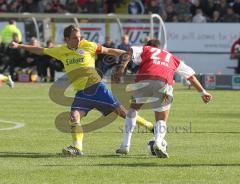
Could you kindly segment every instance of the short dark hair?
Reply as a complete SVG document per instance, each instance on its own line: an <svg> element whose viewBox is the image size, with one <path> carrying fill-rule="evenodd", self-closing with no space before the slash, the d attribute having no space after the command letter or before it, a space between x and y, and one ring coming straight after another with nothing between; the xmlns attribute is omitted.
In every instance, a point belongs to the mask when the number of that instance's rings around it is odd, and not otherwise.
<svg viewBox="0 0 240 184"><path fill-rule="evenodd" d="M146 44L146 46L159 47L161 46L161 44L160 40L156 39L150 39Z"/></svg>
<svg viewBox="0 0 240 184"><path fill-rule="evenodd" d="M16 21L12 19L11 19L7 22L11 25L16 23Z"/></svg>
<svg viewBox="0 0 240 184"><path fill-rule="evenodd" d="M80 29L75 25L71 25L67 26L64 30L64 38L69 38L72 32L75 31L80 31Z"/></svg>
<svg viewBox="0 0 240 184"><path fill-rule="evenodd" d="M49 45L50 43L54 43L55 42L51 39L47 40L46 44Z"/></svg>

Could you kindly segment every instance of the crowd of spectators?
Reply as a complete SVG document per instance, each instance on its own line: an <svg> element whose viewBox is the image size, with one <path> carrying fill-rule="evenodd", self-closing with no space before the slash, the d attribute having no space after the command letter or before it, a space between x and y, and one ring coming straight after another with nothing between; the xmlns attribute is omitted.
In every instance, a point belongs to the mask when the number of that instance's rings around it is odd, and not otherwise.
<svg viewBox="0 0 240 184"><path fill-rule="evenodd" d="M120 0L0 0L0 12L22 12L37 13L35 12L42 13L68 13L66 12L73 13L112 13L114 12L116 7L117 7L122 3L124 3Z"/></svg>
<svg viewBox="0 0 240 184"><path fill-rule="evenodd" d="M23 50L13 49L8 47L8 44L4 43L0 43L0 73L7 73L11 76L14 81L20 80L19 75L23 73L25 74L29 74L30 77L33 74L37 76L37 81L42 82L53 82L55 79L55 71L61 71L63 70L63 66L61 62L47 56L41 56L33 54L30 53ZM32 37L29 44L34 46L38 46L39 44L38 40L34 37ZM18 35L14 33L13 36L13 41L20 43ZM54 43L50 40L48 40L46 45L42 45L46 47L52 47Z"/></svg>
<svg viewBox="0 0 240 184"><path fill-rule="evenodd" d="M36 1L32 0L0 0L0 12L27 12L32 13L36 12L41 13L106 13L115 13L116 9L121 6L126 8L129 14L144 14L155 13L161 15L163 19L167 22L235 22L239 22L240 10L240 0L40 0Z"/></svg>
<svg viewBox="0 0 240 184"><path fill-rule="evenodd" d="M64 68L61 62L47 56L41 56L30 53L20 49L14 49L9 47L9 44L13 41L17 43L22 43L22 34L18 27L16 26L16 22L13 20L9 20L9 24L8 24L1 30L0 49L0 73L7 73L11 76L14 81L19 80L19 73L26 73L30 76L35 72L38 80L44 82L53 82L55 79L55 71L60 71ZM38 40L34 36L30 40L29 44L35 46L39 46L40 44ZM54 42L49 39L45 45L41 45L49 48L54 46Z"/></svg>
<svg viewBox="0 0 240 184"><path fill-rule="evenodd" d="M128 12L131 14L155 13L161 15L164 21L169 22L194 22L198 23L211 22L240 22L240 0L142 0L144 1L136 0L132 0L129 7ZM141 8L144 7L144 10Z"/></svg>
<svg viewBox="0 0 240 184"><path fill-rule="evenodd" d="M161 15L164 21L169 22L194 22L198 23L213 22L240 22L240 0L141 0L129 0L131 1L124 0L125 4L127 1L126 10L130 14L146 14L155 13ZM9 49L8 45L10 41L21 42L22 36L15 26L15 22L11 22L5 27L6 31L2 30L1 31L2 36L0 46L0 73L7 72L11 75L13 79L17 79L16 71L20 68L21 69L35 70L40 79L44 81L54 81L54 70L62 70L63 66L59 63L50 58L35 55L19 50ZM40 0L36 1L32 0L0 0L0 13L5 12L12 12L47 13L114 13L117 7L120 7L123 1L119 0ZM124 35L122 38L122 43L117 46L107 37L104 46L126 50L130 47L128 40L128 36ZM116 63L108 58L105 63L97 62L97 68L104 74ZM39 44L36 38L31 38L30 42L33 46ZM131 62L128 68L134 72L136 67ZM50 39L47 43L46 47L53 47L53 43ZM105 57L104 55L100 55L98 61ZM50 77L47 76L47 69L49 69Z"/></svg>

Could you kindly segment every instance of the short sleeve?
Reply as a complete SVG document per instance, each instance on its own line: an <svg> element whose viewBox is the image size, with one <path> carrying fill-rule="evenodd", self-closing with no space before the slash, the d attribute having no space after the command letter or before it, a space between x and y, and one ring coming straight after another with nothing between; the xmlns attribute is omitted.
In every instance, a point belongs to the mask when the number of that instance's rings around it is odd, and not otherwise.
<svg viewBox="0 0 240 184"><path fill-rule="evenodd" d="M135 64L140 65L140 64L142 61L141 55L143 50L143 47L141 46L134 46L132 47L131 48L133 52L132 59L132 60Z"/></svg>
<svg viewBox="0 0 240 184"><path fill-rule="evenodd" d="M87 41L89 40L84 40L84 41L83 45L85 49L89 52L90 52L91 55L95 55L98 51L98 49L99 49L97 44L93 42Z"/></svg>
<svg viewBox="0 0 240 184"><path fill-rule="evenodd" d="M186 79L188 79L192 76L195 75L195 71L190 67L187 65L182 61L181 61L176 71L178 74Z"/></svg>

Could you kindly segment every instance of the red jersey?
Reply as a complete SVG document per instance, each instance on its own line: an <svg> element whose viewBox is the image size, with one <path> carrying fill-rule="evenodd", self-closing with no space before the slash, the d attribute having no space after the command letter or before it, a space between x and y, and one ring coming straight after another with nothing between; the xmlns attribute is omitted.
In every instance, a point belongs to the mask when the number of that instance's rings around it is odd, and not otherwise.
<svg viewBox="0 0 240 184"><path fill-rule="evenodd" d="M141 80L160 80L165 82L169 84L169 85L173 85L173 81L174 75L180 63L180 60L172 54L167 51L162 49L149 46L146 46L142 47L142 52L139 59L140 61L139 65L139 69L136 78L136 82L140 81Z"/></svg>

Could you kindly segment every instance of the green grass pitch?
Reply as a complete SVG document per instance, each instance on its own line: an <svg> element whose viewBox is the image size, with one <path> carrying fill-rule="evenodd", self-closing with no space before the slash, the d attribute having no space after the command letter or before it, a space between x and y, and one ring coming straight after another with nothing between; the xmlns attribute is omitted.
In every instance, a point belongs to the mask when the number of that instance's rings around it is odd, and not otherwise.
<svg viewBox="0 0 240 184"><path fill-rule="evenodd" d="M116 156L115 151L122 139L123 120L119 118L108 126L85 135L84 142L84 157L63 157L59 154L62 148L71 144L71 138L69 134L60 132L55 128L54 119L60 113L69 109L54 103L48 97L49 84L19 84L12 90L5 86L0 87L0 184L57 184L62 183L66 184L115 183L113 184L123 183L180 184L236 184L240 182L240 91L227 91L221 90L211 91L214 99L212 103L206 105L202 103L198 93L193 90L189 90L184 87L176 86L175 97L168 122L169 130L167 137L170 159L159 159L148 155L146 143L152 138L152 133L145 133L145 129L141 128L133 135L132 147L129 156ZM154 116L151 110L140 111L140 115L154 122ZM20 122L26 125L21 128L10 130L1 130L13 127L9 122ZM92 111L83 123L94 120L99 113Z"/></svg>

